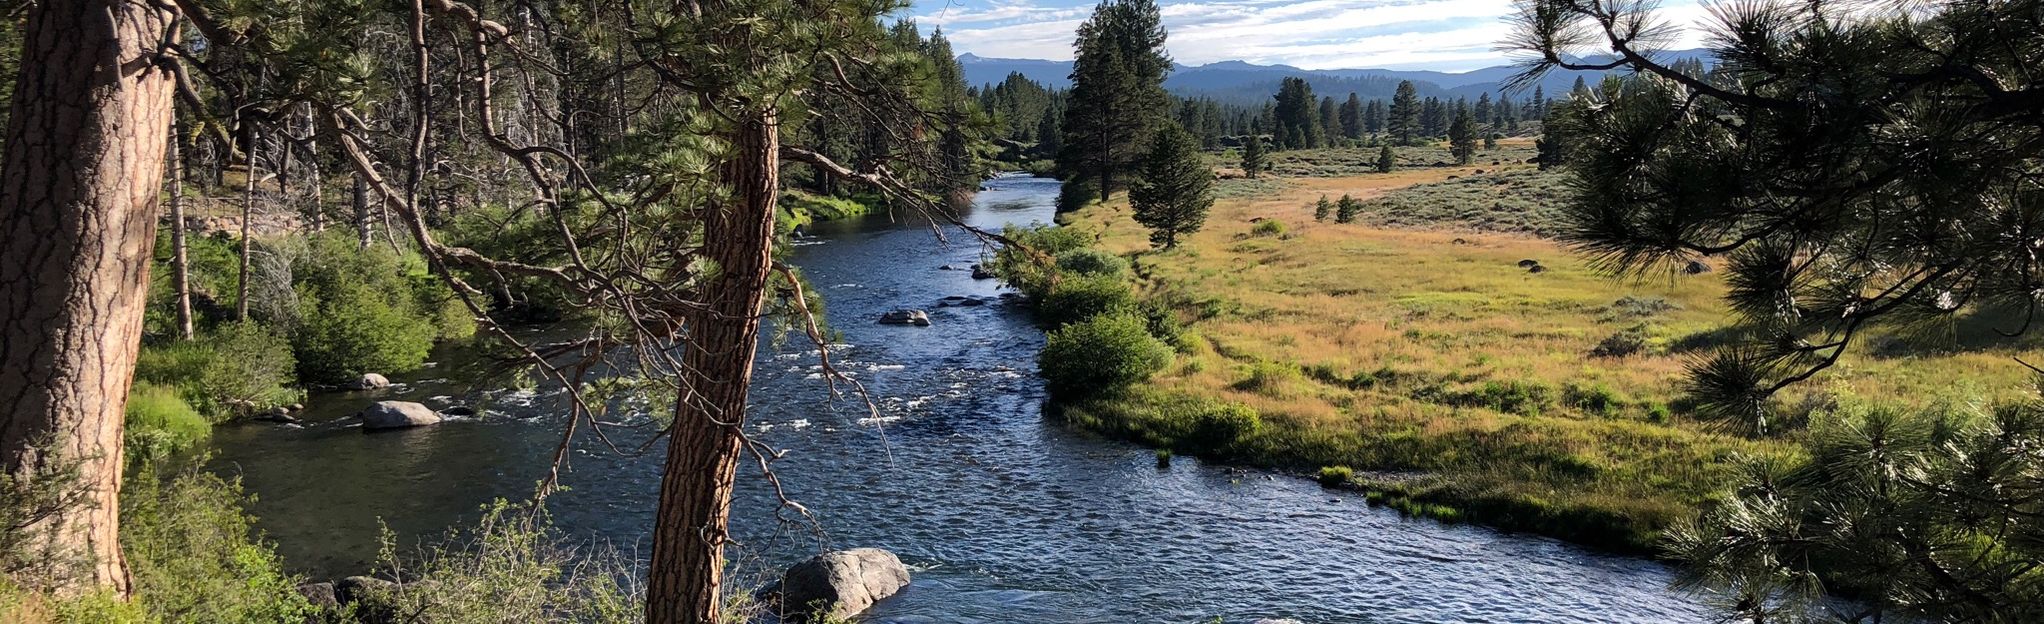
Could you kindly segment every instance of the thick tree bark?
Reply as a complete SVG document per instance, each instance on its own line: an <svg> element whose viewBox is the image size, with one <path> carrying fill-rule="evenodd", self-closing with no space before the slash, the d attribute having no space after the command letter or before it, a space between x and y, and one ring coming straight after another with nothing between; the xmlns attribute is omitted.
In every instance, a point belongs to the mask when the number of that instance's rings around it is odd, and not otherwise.
<svg viewBox="0 0 2044 624"><path fill-rule="evenodd" d="M173 253L171 260L173 272L173 286L175 293L176 320L180 339L189 340L194 338L194 327L192 315L188 257L187 234L184 209L184 186L182 154L182 136L174 131L168 146L169 154L165 161L170 169L170 222Z"/></svg>
<svg viewBox="0 0 2044 624"><path fill-rule="evenodd" d="M131 587L118 541L118 497L121 483L123 415L141 330L174 88L172 74L158 65L158 46L171 32L172 12L138 0L49 0L29 5L19 76L0 167L0 337L0 466L16 478L31 479L55 461L77 461L92 503L40 522L30 547L52 556L90 555L89 575L59 583L74 589L98 587L124 593Z"/></svg>
<svg viewBox="0 0 2044 624"><path fill-rule="evenodd" d="M779 174L777 120L770 114L757 114L742 123L734 138L735 156L725 164L722 176L734 196L731 203L706 211L703 254L720 270L699 291L709 294L706 308L691 308L684 320L688 341L683 358L684 368L663 475L649 572L646 621L650 624L714 624L720 615L724 545L727 541L731 495L741 448L740 434L760 325L759 312L769 277Z"/></svg>

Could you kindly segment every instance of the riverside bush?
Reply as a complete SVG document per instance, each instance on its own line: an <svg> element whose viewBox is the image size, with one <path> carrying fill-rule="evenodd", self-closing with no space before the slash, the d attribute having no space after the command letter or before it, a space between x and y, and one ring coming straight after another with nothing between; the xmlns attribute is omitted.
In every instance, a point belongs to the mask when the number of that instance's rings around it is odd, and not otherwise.
<svg viewBox="0 0 2044 624"><path fill-rule="evenodd" d="M1091 276L1121 278L1127 273L1129 267L1125 260L1113 254L1098 249L1082 248L1065 251L1056 256L1058 270L1068 275Z"/></svg>
<svg viewBox="0 0 2044 624"><path fill-rule="evenodd" d="M1324 466L1320 470L1317 477L1318 482L1324 487L1338 487L1348 484L1352 479L1354 475L1353 469L1346 466Z"/></svg>
<svg viewBox="0 0 2044 624"><path fill-rule="evenodd" d="M297 372L305 382L338 383L365 372L407 371L423 363L435 339L469 336L474 330L473 320L436 277L429 276L417 260L378 248L360 249L344 237L314 236L304 258L293 268L299 316L291 339L298 361Z"/></svg>
<svg viewBox="0 0 2044 624"><path fill-rule="evenodd" d="M1096 315L1049 332L1046 344L1039 356L1039 368L1048 389L1054 396L1075 397L1095 394L1141 381L1167 366L1172 356L1172 349L1149 333L1144 319L1128 312Z"/></svg>
<svg viewBox="0 0 2044 624"><path fill-rule="evenodd" d="M191 448L210 435L210 424L206 418L183 400L175 388L145 382L136 382L131 389L126 403L124 442L129 456L143 460L165 456Z"/></svg>
<svg viewBox="0 0 2044 624"><path fill-rule="evenodd" d="M1003 236L1016 244L1003 247L996 253L992 269L1007 283L1033 298L1042 298L1057 279L1060 270L1056 265L1056 258L1064 254L1086 248L1093 240L1078 229L1039 225L1025 226L1009 225L1004 228Z"/></svg>
<svg viewBox="0 0 2044 624"><path fill-rule="evenodd" d="M292 387L295 362L290 346L284 339L251 322L223 324L193 340L143 348L138 357L136 379L158 385L176 388L182 400L214 422L245 416L251 412L296 401L301 394Z"/></svg>
<svg viewBox="0 0 2044 624"><path fill-rule="evenodd" d="M1114 277L1098 276L1077 277L1068 276L1057 281L1041 299L1037 308L1038 319L1049 327L1058 327L1104 314L1137 310L1137 297L1126 280ZM1148 323L1145 317L1146 332Z"/></svg>
<svg viewBox="0 0 2044 624"><path fill-rule="evenodd" d="M619 580L635 577L626 561L609 549L576 549L567 546L544 512L498 500L485 508L476 526L452 532L440 543L426 547L409 556L400 556L394 535L384 532L379 575L401 581L398 591L368 597L376 605L392 613L411 614L414 622L574 622L590 624L627 624L642 621L643 599ZM434 590L406 591L410 587L428 587Z"/></svg>
<svg viewBox="0 0 2044 624"><path fill-rule="evenodd" d="M154 622L250 623L305 622L318 612L295 588L300 580L284 572L274 550L253 531L252 519L242 511L243 494L239 483L192 468L167 478L162 475L163 467L151 465L135 472L123 488L122 542L135 582L136 601Z"/></svg>

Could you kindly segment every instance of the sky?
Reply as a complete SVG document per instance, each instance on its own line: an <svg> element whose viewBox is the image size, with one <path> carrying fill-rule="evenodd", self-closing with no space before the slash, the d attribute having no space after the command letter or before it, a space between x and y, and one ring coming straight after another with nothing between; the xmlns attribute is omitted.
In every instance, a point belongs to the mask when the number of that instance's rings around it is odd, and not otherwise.
<svg viewBox="0 0 2044 624"><path fill-rule="evenodd" d="M1233 59L1260 64L1285 64L1307 69L1372 68L1464 71L1506 63L1506 55L1492 48L1510 32L1503 18L1512 12L1511 0L1158 0L1168 34L1167 47L1175 61L1192 66ZM988 57L1069 60L1072 55L1071 45L1075 28L1085 20L1098 0L915 0L909 12L926 30L940 26L958 52ZM1696 0L1667 0L1660 15L1676 25L1695 24L1706 15ZM1693 26L1675 48L1695 47L1697 37Z"/></svg>

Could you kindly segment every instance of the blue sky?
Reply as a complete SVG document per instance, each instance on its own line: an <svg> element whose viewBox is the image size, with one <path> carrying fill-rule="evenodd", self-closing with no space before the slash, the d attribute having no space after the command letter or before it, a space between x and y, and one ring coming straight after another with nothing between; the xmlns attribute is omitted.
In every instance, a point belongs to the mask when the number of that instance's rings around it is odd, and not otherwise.
<svg viewBox="0 0 2044 624"><path fill-rule="evenodd" d="M1504 55L1491 49L1510 29L1502 19L1512 11L1511 0L1159 0L1169 37L1167 47L1176 61L1194 65L1238 59L1260 64L1287 64L1309 69L1362 68L1424 69L1462 71L1504 63ZM925 29L940 25L959 52L1005 58L1069 59L1074 29L1087 17L1097 0L915 0L911 13ZM1695 0L1669 0L1663 4L1663 18L1678 24L1694 24L1706 14ZM1694 47L1697 36L1691 31L1676 47Z"/></svg>

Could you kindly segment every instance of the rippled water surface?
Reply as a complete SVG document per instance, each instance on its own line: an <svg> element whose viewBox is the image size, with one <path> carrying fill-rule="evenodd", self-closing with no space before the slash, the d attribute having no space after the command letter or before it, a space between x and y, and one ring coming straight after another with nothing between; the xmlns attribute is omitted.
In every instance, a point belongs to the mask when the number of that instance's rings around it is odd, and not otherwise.
<svg viewBox="0 0 2044 624"><path fill-rule="evenodd" d="M877 422L856 402L829 402L812 351L798 339L762 350L749 427L763 442L788 451L776 468L789 493L821 518L823 535L775 521L773 500L758 478L744 479L734 526L745 570L766 569L827 547L879 546L898 552L915 568L913 585L869 613L878 622L1196 622L1290 616L1306 622L1685 622L1705 619L1694 599L1665 590L1669 570L1650 561L1602 555L1547 539L1411 519L1294 477L1202 465L1187 457L1160 471L1148 450L1071 433L1043 420L1034 357L1043 337L1016 306L938 307L944 296L995 297L997 284L938 267L974 263L982 248L959 232L940 243L927 223L883 216L818 225L793 257L827 298L829 320L844 336L834 358L868 384L883 409ZM306 429L254 425L221 430L216 468L244 476L264 528L294 568L320 577L360 573L374 557L379 518L407 539L437 534L494 498L526 495L559 438L558 395L468 387L458 353L442 353L440 361L386 392L315 395ZM660 457L627 458L587 442L578 445L553 510L562 529L632 550L650 531ZM365 436L342 417L380 398L488 405L482 416L415 430ZM1056 181L1006 176L990 181L965 219L979 227L1050 220ZM895 307L925 307L935 323L927 328L876 325L875 316ZM643 440L643 431L619 430L620 440Z"/></svg>

